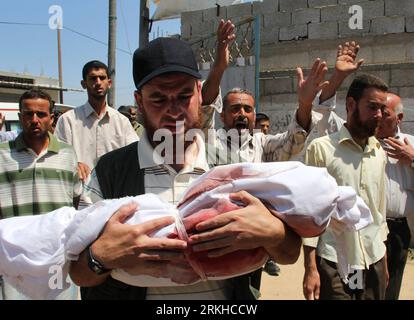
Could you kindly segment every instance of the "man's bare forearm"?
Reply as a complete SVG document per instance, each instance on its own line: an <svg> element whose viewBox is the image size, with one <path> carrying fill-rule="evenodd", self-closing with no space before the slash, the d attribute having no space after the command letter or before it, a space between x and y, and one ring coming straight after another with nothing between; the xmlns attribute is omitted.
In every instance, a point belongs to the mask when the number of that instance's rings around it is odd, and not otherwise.
<svg viewBox="0 0 414 320"><path fill-rule="evenodd" d="M304 245L303 247L304 249L304 262L305 270L316 270L317 272L316 255L316 248Z"/></svg>
<svg viewBox="0 0 414 320"><path fill-rule="evenodd" d="M203 84L202 91L202 101L203 105L208 105L212 104L215 100L219 93L219 91L221 80L225 70L221 68L214 65L213 66L206 80Z"/></svg>
<svg viewBox="0 0 414 320"><path fill-rule="evenodd" d="M320 96L319 101L320 99L319 104L320 104L334 96L340 87L347 76L348 75L341 74L335 71L334 71L330 79L329 80L329 84L325 87L323 89Z"/></svg>
<svg viewBox="0 0 414 320"><path fill-rule="evenodd" d="M301 238L293 231L289 227L283 223L284 227L284 235L281 236L281 239L277 245L273 246L265 247L265 249L275 262L282 264L292 264L296 262L300 254L301 244Z"/></svg>

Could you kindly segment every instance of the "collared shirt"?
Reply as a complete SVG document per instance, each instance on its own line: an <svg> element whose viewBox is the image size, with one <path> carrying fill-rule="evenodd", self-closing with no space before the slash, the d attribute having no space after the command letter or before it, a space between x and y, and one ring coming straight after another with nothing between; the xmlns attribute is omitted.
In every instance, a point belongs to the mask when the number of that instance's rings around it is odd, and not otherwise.
<svg viewBox="0 0 414 320"><path fill-rule="evenodd" d="M73 206L73 199L81 195L82 187L77 172L77 163L76 156L72 147L64 143L57 140L53 135L49 133L49 143L48 148L43 151L38 155L25 144L22 133L13 141L0 144L0 218L46 213L64 206Z"/></svg>
<svg viewBox="0 0 414 320"><path fill-rule="evenodd" d="M140 138L144 130L144 126L141 124L137 122L136 122L133 124L133 128L136 133L138 137L139 138Z"/></svg>
<svg viewBox="0 0 414 320"><path fill-rule="evenodd" d="M224 153L228 152L237 159L231 159L230 163L243 162L264 162L285 161L290 160L292 156L300 152L304 146L307 136L307 132L296 122L296 112L293 119L286 132L273 135L266 135L261 132L250 134L247 130L241 133L241 135L236 134L232 136L231 132L236 132L236 129L228 131L224 129L217 130L215 134L209 135L207 139L209 144L215 146L220 153Z"/></svg>
<svg viewBox="0 0 414 320"><path fill-rule="evenodd" d="M338 133L316 139L311 143L306 152L306 163L313 166L326 167L328 171L336 180L338 185L349 186L353 187L370 208L373 219L373 223L367 227L357 232L345 232L345 238L347 250L348 260L353 269L363 269L380 260L385 254L385 248L384 241L386 241L388 230L385 217L386 202L385 197L385 172L386 156L378 141L375 137L370 137L364 149L353 140L347 128L343 126ZM313 247L317 247L317 254L330 261L337 262L336 244L329 227L319 238L304 239L304 244Z"/></svg>
<svg viewBox="0 0 414 320"><path fill-rule="evenodd" d="M386 211L387 217L397 218L406 217L410 220L414 220L414 170L408 165L403 165L396 159L387 156L387 160L386 171L387 191L386 195L387 199L387 209ZM414 137L410 135L404 134L398 129L397 135L395 137L401 141L405 138L409 139L410 144L414 145ZM381 142L382 146L387 145L382 139Z"/></svg>
<svg viewBox="0 0 414 320"><path fill-rule="evenodd" d="M175 204L179 202L184 191L190 184L209 169L205 154L205 146L202 137L196 136L196 140L191 146L186 149L184 167L178 173L169 165L165 163L165 159L159 153L155 151L148 139L145 129L138 144L138 157L140 166L144 171L145 189L146 193L153 193L158 195L162 199L170 203ZM146 299L161 299L165 300L170 299L224 299L228 298L227 291L228 282L224 280L222 281L212 281L200 282L193 285L172 287L154 287L148 288ZM89 180L84 188L83 201L82 206L97 202L103 199L99 184L96 175L95 170L93 170Z"/></svg>
<svg viewBox="0 0 414 320"><path fill-rule="evenodd" d="M106 105L106 109L99 117L88 101L84 105L64 113L59 119L56 126L55 135L61 140L73 146L79 162L82 162L88 165L91 170L94 167L99 157L110 151L123 147L139 139L132 127L128 119L116 110Z"/></svg>

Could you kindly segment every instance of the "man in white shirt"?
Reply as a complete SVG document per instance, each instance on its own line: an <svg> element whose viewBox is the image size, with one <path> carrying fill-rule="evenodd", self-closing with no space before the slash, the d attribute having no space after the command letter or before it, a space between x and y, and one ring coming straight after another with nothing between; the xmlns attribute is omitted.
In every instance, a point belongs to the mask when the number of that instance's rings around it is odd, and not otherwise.
<svg viewBox="0 0 414 320"><path fill-rule="evenodd" d="M387 239L387 259L389 275L389 284L386 290L386 300L398 300L404 270L408 254L408 250L410 243L411 235L409 226L414 227L414 179L413 160L407 162L391 157L397 151L387 142L387 138L395 139L396 147L414 144L414 137L401 132L399 126L403 118L403 106L400 97L392 93L388 93L386 105L381 122L376 135L384 149L389 151L387 158L386 173L387 189L386 198L387 208L386 212L389 231Z"/></svg>
<svg viewBox="0 0 414 320"><path fill-rule="evenodd" d="M60 117L56 125L55 134L59 139L73 146L75 150L78 160L78 172L81 179L85 181L91 170L96 164L99 157L111 151L127 145L139 139L126 117L106 104L106 97L112 83L108 73L108 69L105 64L97 60L93 60L85 64L82 71L83 80L81 82L82 87L87 90L88 97L88 101L83 105L67 112Z"/></svg>

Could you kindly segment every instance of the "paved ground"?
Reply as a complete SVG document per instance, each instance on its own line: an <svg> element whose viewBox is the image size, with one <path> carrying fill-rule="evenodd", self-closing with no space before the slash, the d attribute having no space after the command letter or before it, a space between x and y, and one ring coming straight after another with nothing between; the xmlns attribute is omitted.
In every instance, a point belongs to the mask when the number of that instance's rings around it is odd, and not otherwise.
<svg viewBox="0 0 414 320"><path fill-rule="evenodd" d="M302 283L304 271L303 262L303 256L301 255L298 261L294 265L280 266L281 272L279 276L270 276L264 272L262 274L262 280L261 289L262 295L261 299L270 300L303 300L304 298L302 291ZM400 297L401 300L414 300L414 261L409 261L406 266L402 286Z"/></svg>

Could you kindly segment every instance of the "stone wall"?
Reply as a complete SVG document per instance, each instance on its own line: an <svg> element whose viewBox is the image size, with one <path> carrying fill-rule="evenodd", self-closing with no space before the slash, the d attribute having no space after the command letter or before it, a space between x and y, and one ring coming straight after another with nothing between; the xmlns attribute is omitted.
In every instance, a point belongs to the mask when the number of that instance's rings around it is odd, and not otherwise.
<svg viewBox="0 0 414 320"><path fill-rule="evenodd" d="M403 125L404 131L414 133L414 0L373 0L369 1L347 0L263 0L263 2L248 3L221 8L218 18L216 8L182 14L182 38L193 40L214 32L220 18L229 19L236 22L247 17L261 15L261 47L260 66L261 72L259 109L269 114L273 121L272 130L276 132L285 129L296 106L296 82L295 67L300 66L306 69L310 67L315 58L319 57L327 61L329 67L333 68L337 45L346 41L355 40L361 45L359 56L366 61L360 71L376 74L388 82L392 90L402 96L405 107L405 121ZM349 21L352 16L349 11L354 4L362 7L363 23L361 30L353 30L349 28ZM349 78L338 93L338 113L345 117L344 98L346 90L353 78Z"/></svg>

